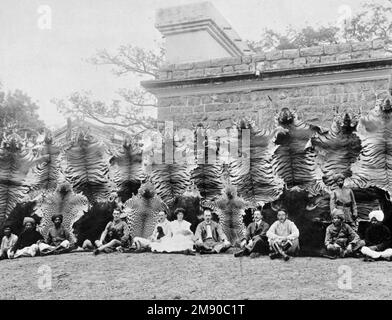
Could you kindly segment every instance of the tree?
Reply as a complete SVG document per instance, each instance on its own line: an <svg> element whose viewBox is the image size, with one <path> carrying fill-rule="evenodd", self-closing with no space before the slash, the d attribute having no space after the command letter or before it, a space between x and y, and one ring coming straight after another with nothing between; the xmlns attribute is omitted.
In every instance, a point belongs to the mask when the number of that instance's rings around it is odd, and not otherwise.
<svg viewBox="0 0 392 320"><path fill-rule="evenodd" d="M26 133L28 137L35 137L43 130L45 126L43 121L39 119L37 111L39 107L28 95L19 90L11 91L7 92L3 91L0 84L0 128L1 132L9 132L13 131L23 136Z"/></svg>
<svg viewBox="0 0 392 320"><path fill-rule="evenodd" d="M331 26L315 28L311 26L307 26L307 27L297 30L291 27L287 28L283 34L270 29L265 29L261 40L256 42L250 42L251 47L256 51L270 51L274 49L278 50L295 49L297 48L314 46L324 44L333 44L338 42L337 33L339 29L337 27Z"/></svg>
<svg viewBox="0 0 392 320"><path fill-rule="evenodd" d="M292 27L287 28L285 32L280 33L270 29L264 29L260 41L250 41L249 44L255 51L263 51L293 49L328 44L333 44L341 42L374 40L380 38L392 41L392 0L379 0L369 3L363 3L358 13L346 19L344 25L339 27L334 25L322 26L317 28L310 26L300 29L295 29Z"/></svg>
<svg viewBox="0 0 392 320"><path fill-rule="evenodd" d="M372 40L378 38L392 40L392 0L381 0L373 2L362 4L362 10L352 17L351 21L344 30L344 36L346 40L363 41Z"/></svg>
<svg viewBox="0 0 392 320"><path fill-rule="evenodd" d="M132 132L140 132L144 129L152 128L154 119L145 113L146 108L155 108L156 104L155 97L140 87L134 88L123 88L118 90L118 94L120 98L109 103L93 99L90 92L74 92L65 100L54 100L54 102L65 116L91 119L102 124L126 128ZM116 76L135 76L146 79L155 79L160 65L163 61L164 51L161 47L157 52L130 45L126 45L118 48L116 53L110 53L106 50L99 50L96 54L87 61L98 66L107 65L112 67L112 73Z"/></svg>

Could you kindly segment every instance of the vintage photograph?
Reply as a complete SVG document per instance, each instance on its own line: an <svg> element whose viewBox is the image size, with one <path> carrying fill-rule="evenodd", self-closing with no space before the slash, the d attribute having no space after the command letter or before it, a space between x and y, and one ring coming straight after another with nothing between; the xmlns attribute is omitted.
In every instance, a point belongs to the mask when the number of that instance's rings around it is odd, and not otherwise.
<svg viewBox="0 0 392 320"><path fill-rule="evenodd" d="M0 0L0 300L151 300L143 311L145 315L187 317L191 314L242 315L249 300L388 300L392 298L392 198L392 0L38 0ZM196 304L186 309L179 304L158 305L162 301L208 301L216 305Z"/></svg>

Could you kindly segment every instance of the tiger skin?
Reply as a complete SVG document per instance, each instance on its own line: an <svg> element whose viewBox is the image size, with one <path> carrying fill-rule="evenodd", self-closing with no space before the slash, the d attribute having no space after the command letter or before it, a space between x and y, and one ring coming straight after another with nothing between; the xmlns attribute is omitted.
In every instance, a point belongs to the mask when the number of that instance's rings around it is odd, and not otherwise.
<svg viewBox="0 0 392 320"><path fill-rule="evenodd" d="M149 181L143 183L140 188L137 195L134 196L125 202L124 207L124 211L127 215L127 222L130 228L132 238L133 237L138 237L149 238L152 234L157 221L157 215L159 211L169 212L168 207L156 193L156 191L152 183Z"/></svg>
<svg viewBox="0 0 392 320"><path fill-rule="evenodd" d="M54 214L63 214L63 225L72 235L73 231L73 224L77 221L87 212L89 205L87 198L83 195L79 193L74 193L71 185L67 182L58 183L56 190L44 196L38 203L35 213L41 220L38 227L44 236L46 237L48 230L53 224L51 219Z"/></svg>

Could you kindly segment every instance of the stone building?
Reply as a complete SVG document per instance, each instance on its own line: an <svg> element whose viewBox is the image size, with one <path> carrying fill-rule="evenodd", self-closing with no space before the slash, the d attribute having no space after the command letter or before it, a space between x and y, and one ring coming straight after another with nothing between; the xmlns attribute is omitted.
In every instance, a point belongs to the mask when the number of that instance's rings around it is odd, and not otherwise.
<svg viewBox="0 0 392 320"><path fill-rule="evenodd" d="M232 120L244 116L251 117L267 126L271 124L277 112L284 107L296 110L300 117L311 123L328 128L335 112L363 113L374 107L377 92L391 89L392 65L392 44L380 39L367 42L320 46L255 54L249 48L229 24L209 2L160 9L156 16L156 26L165 37L167 56L167 63L161 67L158 80L142 82L143 86L158 98L158 118L163 121L170 120L187 127L200 123L208 124L214 127L226 128L231 125Z"/></svg>

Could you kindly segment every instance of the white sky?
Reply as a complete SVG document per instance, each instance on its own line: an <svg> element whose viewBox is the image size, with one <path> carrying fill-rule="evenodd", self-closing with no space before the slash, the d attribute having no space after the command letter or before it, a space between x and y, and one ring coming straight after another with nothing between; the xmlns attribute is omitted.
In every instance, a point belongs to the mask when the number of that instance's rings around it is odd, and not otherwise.
<svg viewBox="0 0 392 320"><path fill-rule="evenodd" d="M135 86L139 80L129 77L118 78L111 74L110 68L93 66L83 60L93 55L97 49L107 49L113 52L118 46L129 43L151 49L161 40L159 32L154 28L154 19L156 8L198 2L198 0L39 0L1 0L0 13L0 81L6 90L21 89L33 98L40 106L40 117L50 126L61 126L66 122L50 101L53 98L64 98L74 91L90 90L97 99L109 100L116 97L115 91L119 88ZM335 22L338 18L339 7L349 5L354 12L360 7L361 1L357 0L210 0L244 39L257 40L265 27L282 31L289 25L300 27L307 24L320 25ZM52 28L44 31L38 27L39 14L37 10L42 5L48 5L52 12Z"/></svg>

